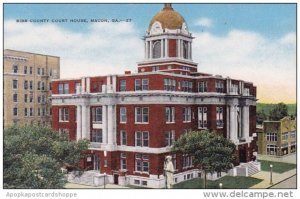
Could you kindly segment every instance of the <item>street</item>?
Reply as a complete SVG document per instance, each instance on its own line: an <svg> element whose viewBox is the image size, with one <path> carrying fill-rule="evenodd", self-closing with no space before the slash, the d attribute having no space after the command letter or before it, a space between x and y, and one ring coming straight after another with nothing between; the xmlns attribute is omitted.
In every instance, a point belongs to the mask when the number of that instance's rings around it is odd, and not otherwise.
<svg viewBox="0 0 300 199"><path fill-rule="evenodd" d="M296 182L297 178L295 177L297 177L295 174L294 176L277 184L276 185L271 187L271 189L275 189L286 188L297 188L297 184Z"/></svg>

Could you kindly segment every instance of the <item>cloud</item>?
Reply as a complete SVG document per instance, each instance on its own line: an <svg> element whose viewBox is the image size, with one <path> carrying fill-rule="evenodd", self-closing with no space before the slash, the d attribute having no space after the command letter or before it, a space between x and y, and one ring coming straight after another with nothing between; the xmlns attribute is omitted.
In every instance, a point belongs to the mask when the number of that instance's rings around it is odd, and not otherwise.
<svg viewBox="0 0 300 199"><path fill-rule="evenodd" d="M119 22L121 23L95 23L88 26L86 31L82 32L77 32L68 30L53 24L38 25L30 23L18 23L11 21L4 21L4 47L8 49L13 49L60 56L61 58L61 78L78 77L95 75L118 74L122 73L126 70L136 70L136 62L142 60L144 55L143 48L143 42L140 38L133 23Z"/></svg>
<svg viewBox="0 0 300 199"><path fill-rule="evenodd" d="M196 20L195 25L204 27L208 27L208 28L213 26L213 21L211 19L207 18L198 18L200 19Z"/></svg>
<svg viewBox="0 0 300 199"><path fill-rule="evenodd" d="M296 50L295 33L291 32L277 39L270 39L256 32L236 30L232 30L225 35L219 36L209 33L194 33L195 39L193 45L193 53L194 61L199 63L198 70L205 72L227 76L252 82L257 86L258 96L261 102L268 102L270 101L275 103L281 101L292 102L296 102Z"/></svg>
<svg viewBox="0 0 300 199"><path fill-rule="evenodd" d="M89 25L84 32L68 30L53 24L37 25L28 23L18 24L13 21L4 21L4 47L6 48L60 56L61 58L61 77L64 78L113 74L121 74L126 70L136 71L137 67L135 62L143 60L144 52L143 42L139 37L143 34L138 31L133 23L97 23ZM193 57L194 61L199 63L198 67L198 71L241 79L252 82L257 86L258 97L261 102L296 102L296 35L293 31L276 39L267 37L259 33L252 31L232 30L226 34L221 36L208 32L193 32L194 39L193 46Z"/></svg>

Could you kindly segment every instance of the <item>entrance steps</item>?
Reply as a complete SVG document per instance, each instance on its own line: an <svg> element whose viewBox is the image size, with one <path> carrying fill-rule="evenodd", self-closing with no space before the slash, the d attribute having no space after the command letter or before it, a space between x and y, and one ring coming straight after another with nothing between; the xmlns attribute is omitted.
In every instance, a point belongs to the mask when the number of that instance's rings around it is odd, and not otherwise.
<svg viewBox="0 0 300 199"><path fill-rule="evenodd" d="M261 167L259 162L251 161L252 162L242 163L238 166L236 167L237 171L237 175L240 176L251 176L257 173L261 170Z"/></svg>

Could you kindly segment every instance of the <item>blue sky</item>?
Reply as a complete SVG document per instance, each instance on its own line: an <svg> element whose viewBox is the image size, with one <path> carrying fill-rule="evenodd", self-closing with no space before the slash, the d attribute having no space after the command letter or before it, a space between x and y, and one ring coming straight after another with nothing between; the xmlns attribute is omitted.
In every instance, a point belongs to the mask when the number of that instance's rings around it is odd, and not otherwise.
<svg viewBox="0 0 300 199"><path fill-rule="evenodd" d="M61 56L61 78L67 78L94 75L119 74L126 70L136 71L136 62L143 60L144 50L142 38L152 17L163 8L163 4L4 4L4 48ZM296 4L172 4L174 9L184 17L191 32L195 38L193 44L193 60L198 63L198 71L226 76L252 82L257 86L259 102L270 102L275 103L283 101L288 103L296 101ZM46 19L72 19L85 18L89 20L93 18L122 19L132 19L131 23L17 23L15 19Z"/></svg>

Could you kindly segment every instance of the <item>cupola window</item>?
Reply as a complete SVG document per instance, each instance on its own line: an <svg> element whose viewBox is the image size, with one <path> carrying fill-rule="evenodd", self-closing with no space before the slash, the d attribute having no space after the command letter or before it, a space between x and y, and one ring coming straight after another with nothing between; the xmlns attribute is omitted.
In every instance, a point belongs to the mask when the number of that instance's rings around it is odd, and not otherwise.
<svg viewBox="0 0 300 199"><path fill-rule="evenodd" d="M161 56L161 42L159 41L155 41L153 45L153 58L160 58Z"/></svg>

